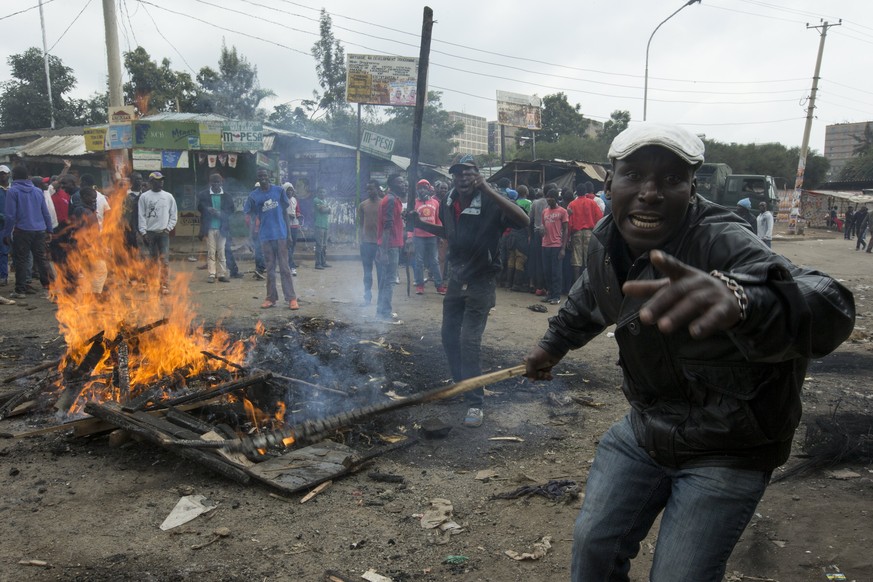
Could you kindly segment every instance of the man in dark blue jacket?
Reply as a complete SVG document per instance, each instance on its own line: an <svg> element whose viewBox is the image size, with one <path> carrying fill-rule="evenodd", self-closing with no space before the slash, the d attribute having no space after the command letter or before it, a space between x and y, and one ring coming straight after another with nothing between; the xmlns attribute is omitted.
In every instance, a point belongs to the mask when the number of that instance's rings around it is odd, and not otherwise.
<svg viewBox="0 0 873 582"><path fill-rule="evenodd" d="M593 232L586 270L574 285L564 306L550 321L548 331L526 359L529 378L550 380L552 368L572 349L580 348L613 324L630 412L602 436L588 477L585 498L574 532L572 581L627 581L631 561L658 515L663 512L649 581L721 582L732 549L752 516L775 468L787 461L801 413L800 392L810 358L826 355L847 338L853 329L855 312L852 294L826 274L797 267L765 246L738 216L697 196L694 174L705 158L702 140L680 126L638 123L616 136L608 153L615 169L605 185L614 207Z"/></svg>
<svg viewBox="0 0 873 582"><path fill-rule="evenodd" d="M13 185L8 190L5 203L5 225L3 231L3 243L12 246L16 277L14 293L9 296L13 298L23 298L28 294L35 294L37 291L27 285L29 255L32 254L43 288L48 289L50 282L48 266L46 258L46 243L51 240L52 230L51 219L42 190L34 186L29 179L26 165L17 165L12 170Z"/></svg>

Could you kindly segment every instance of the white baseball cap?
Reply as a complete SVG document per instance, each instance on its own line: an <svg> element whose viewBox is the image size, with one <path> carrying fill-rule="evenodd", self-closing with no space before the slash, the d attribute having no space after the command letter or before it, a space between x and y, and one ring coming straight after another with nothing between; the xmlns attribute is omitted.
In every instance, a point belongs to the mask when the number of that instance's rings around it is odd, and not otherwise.
<svg viewBox="0 0 873 582"><path fill-rule="evenodd" d="M0 173L4 173L8 174L11 173L11 172L8 166L4 165L0 165Z"/></svg>

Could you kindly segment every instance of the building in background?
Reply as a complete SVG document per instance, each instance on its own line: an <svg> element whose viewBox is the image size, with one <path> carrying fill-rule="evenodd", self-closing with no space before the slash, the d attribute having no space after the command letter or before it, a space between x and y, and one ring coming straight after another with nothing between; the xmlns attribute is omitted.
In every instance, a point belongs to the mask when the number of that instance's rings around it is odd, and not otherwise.
<svg viewBox="0 0 873 582"><path fill-rule="evenodd" d="M486 118L459 112L451 111L448 114L452 122L461 122L464 126L463 131L456 136L457 146L453 153L458 154L466 154L479 155L488 153L489 149L488 134L488 127Z"/></svg>
<svg viewBox="0 0 873 582"><path fill-rule="evenodd" d="M831 163L827 176L829 182L837 181L843 168L849 160L854 157L856 148L865 142L865 131L868 125L873 124L873 120L864 122L835 124L826 126L824 153L825 158Z"/></svg>

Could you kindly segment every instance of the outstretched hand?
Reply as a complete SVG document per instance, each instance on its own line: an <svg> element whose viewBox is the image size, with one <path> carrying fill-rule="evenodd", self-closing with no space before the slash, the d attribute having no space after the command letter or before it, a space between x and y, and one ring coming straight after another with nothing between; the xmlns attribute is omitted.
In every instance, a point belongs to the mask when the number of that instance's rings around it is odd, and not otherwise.
<svg viewBox="0 0 873 582"><path fill-rule="evenodd" d="M656 324L661 332L670 333L687 325L691 337L703 339L719 331L731 329L740 321L741 311L736 297L722 281L705 272L685 264L664 252L655 250L650 252L650 259L654 267L668 277L649 281L627 281L622 288L624 293L630 297L649 298L640 310L640 321L645 324Z"/></svg>

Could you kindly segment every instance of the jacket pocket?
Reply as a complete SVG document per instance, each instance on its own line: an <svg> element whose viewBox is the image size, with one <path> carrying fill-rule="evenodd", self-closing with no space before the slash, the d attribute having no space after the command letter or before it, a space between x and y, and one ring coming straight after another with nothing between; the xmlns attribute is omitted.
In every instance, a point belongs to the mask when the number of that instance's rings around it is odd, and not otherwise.
<svg viewBox="0 0 873 582"><path fill-rule="evenodd" d="M689 416L681 431L689 446L719 450L730 450L752 448L771 442L779 430L765 419L760 419L756 413L760 397L782 389L777 368L771 365L745 362L711 362L685 360L679 362L687 385L687 395L691 404Z"/></svg>

